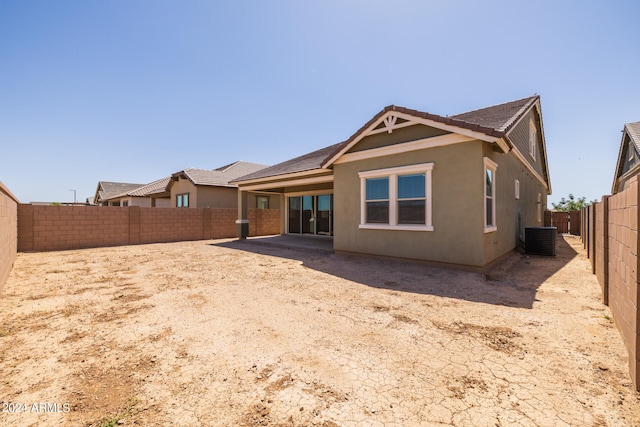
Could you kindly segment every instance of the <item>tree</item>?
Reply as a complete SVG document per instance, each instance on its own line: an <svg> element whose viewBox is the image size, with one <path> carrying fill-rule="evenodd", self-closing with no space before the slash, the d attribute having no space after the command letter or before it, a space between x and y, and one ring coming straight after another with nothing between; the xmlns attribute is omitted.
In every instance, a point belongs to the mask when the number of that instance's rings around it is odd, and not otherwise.
<svg viewBox="0 0 640 427"><path fill-rule="evenodd" d="M579 210L584 207L591 205L591 202L586 202L586 198L582 197L576 200L573 194L569 194L568 200L562 197L558 203L552 203L553 209L557 211L561 211L568 212L574 210Z"/></svg>

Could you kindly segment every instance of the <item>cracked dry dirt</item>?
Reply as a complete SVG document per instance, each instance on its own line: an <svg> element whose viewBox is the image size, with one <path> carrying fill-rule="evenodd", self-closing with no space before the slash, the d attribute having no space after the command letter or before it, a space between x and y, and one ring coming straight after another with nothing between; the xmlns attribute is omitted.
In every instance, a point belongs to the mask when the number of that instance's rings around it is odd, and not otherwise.
<svg viewBox="0 0 640 427"><path fill-rule="evenodd" d="M224 240L161 244L20 255L0 298L0 400L6 404L27 404L25 411L0 413L2 426L58 425L87 426L137 425L284 426L640 426L640 395L633 391L628 375L626 352L607 308L600 303L599 288L577 237L558 239L558 258L526 257L516 253L486 275L385 261L313 254ZM58 411L32 411L32 403L58 403Z"/></svg>

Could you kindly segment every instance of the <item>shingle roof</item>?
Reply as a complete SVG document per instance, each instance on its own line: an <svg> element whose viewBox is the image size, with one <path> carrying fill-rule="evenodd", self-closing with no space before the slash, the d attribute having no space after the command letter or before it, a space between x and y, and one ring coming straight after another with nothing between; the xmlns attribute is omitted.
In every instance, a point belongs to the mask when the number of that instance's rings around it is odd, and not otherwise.
<svg viewBox="0 0 640 427"><path fill-rule="evenodd" d="M229 183L233 180L243 175L250 174L266 168L266 165L244 162L235 162L218 169L210 170L191 168L180 171L172 174L172 179L176 180L181 176L189 180L195 185L222 186L226 186L235 187L235 184Z"/></svg>
<svg viewBox="0 0 640 427"><path fill-rule="evenodd" d="M286 161L247 175L242 176L234 181L242 181L280 175L317 169L321 167L324 162L336 149L340 147L343 143L339 143Z"/></svg>
<svg viewBox="0 0 640 427"><path fill-rule="evenodd" d="M640 122L632 122L634 123L629 123L625 124L625 129L627 133L628 134L638 150L639 152L640 150Z"/></svg>
<svg viewBox="0 0 640 427"><path fill-rule="evenodd" d="M112 182L100 181L98 184L98 196L100 200L107 200L112 198L118 195L135 189L140 187L145 184L122 183L118 182Z"/></svg>
<svg viewBox="0 0 640 427"><path fill-rule="evenodd" d="M539 95L534 96L463 113L448 117L392 105L386 107L376 115L345 141L286 161L252 174L243 176L235 181L244 181L282 175L310 170L319 169L337 154L351 143L363 132L379 120L384 115L390 111L396 111L416 117L430 120L440 123L474 131L498 138L503 137L531 106L539 99Z"/></svg>
<svg viewBox="0 0 640 427"><path fill-rule="evenodd" d="M460 120L468 124L473 124L492 129L498 132L506 133L511 127L539 98L538 95L526 98L468 112L452 116L450 117L455 120Z"/></svg>

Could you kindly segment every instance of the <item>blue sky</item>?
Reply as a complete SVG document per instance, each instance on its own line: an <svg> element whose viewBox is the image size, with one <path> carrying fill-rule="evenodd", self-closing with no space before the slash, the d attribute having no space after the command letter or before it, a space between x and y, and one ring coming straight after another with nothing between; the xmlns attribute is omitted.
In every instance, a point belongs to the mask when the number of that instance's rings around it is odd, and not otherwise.
<svg viewBox="0 0 640 427"><path fill-rule="evenodd" d="M540 93L554 202L571 193L592 200L610 193L623 124L640 120L640 1L392 1L164 1L158 0L68 1L3 0L0 6L0 180L22 201L72 201L74 188L80 201L93 196L98 180L147 183L188 167L215 168L237 160L274 164L346 139L385 106L393 104L447 116Z"/></svg>

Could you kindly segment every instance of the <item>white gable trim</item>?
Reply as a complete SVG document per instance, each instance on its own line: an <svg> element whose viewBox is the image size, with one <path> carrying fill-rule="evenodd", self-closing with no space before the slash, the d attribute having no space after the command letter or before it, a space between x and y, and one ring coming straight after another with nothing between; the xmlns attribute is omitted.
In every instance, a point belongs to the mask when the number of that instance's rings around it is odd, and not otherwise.
<svg viewBox="0 0 640 427"><path fill-rule="evenodd" d="M249 191L262 190L285 187L304 185L312 184L325 183L332 183L334 179L333 174L329 175L326 175L315 177L297 179L285 181L273 181L268 183L243 186L238 189L241 191Z"/></svg>
<svg viewBox="0 0 640 427"><path fill-rule="evenodd" d="M504 152L508 152L508 147L501 138L489 136L481 132L474 131L456 126L446 124L436 121L415 116L397 111L391 111L387 112L363 131L341 150L325 162L321 168L327 168L334 163L349 150L360 141L367 136L371 135L378 125L392 115L399 118L412 122L432 127L476 139L493 143L497 143Z"/></svg>
<svg viewBox="0 0 640 427"><path fill-rule="evenodd" d="M326 169L313 169L304 171L269 176L245 180L232 181L236 184L243 186L246 184L256 183L260 183L266 181L280 181L284 179L314 175L326 171Z"/></svg>
<svg viewBox="0 0 640 427"><path fill-rule="evenodd" d="M390 114L385 118L381 121L386 125L383 127L378 129L374 129L369 132L368 135L373 135L379 133L387 132L388 133L392 133L394 130L414 125L419 124L414 121L408 121L401 123L397 124L398 115Z"/></svg>
<svg viewBox="0 0 640 427"><path fill-rule="evenodd" d="M458 134L448 134L435 137L428 138L396 144L389 146L382 147L350 153L346 153L336 160L333 164L338 164L367 159L381 157L413 151L456 144L476 140L473 138Z"/></svg>

